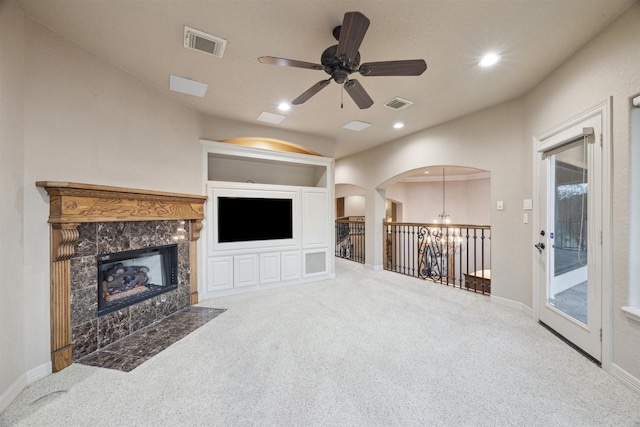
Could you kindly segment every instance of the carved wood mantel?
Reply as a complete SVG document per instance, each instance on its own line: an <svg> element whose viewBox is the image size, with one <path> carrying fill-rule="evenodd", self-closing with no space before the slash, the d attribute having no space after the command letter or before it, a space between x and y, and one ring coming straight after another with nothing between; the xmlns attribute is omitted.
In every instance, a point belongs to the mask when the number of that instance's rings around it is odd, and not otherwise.
<svg viewBox="0 0 640 427"><path fill-rule="evenodd" d="M55 373L73 363L71 336L70 281L70 260L74 255L74 248L79 235L77 228L81 223L104 222L175 220L188 220L190 224L190 236L191 304L198 303L197 284L197 242L202 226L206 196L164 192L65 182L37 181L36 185L45 189L50 197L50 212L48 221L51 225L50 239L51 253L51 345L52 368Z"/></svg>

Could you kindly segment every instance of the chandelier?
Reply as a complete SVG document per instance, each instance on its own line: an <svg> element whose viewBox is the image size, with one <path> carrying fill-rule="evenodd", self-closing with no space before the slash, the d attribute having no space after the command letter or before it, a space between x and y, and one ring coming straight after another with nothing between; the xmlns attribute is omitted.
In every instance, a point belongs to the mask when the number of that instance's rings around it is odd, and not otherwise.
<svg viewBox="0 0 640 427"><path fill-rule="evenodd" d="M449 224L451 221L449 215L446 213L445 208L445 168L442 168L442 212L438 215L438 219L434 221L434 223Z"/></svg>

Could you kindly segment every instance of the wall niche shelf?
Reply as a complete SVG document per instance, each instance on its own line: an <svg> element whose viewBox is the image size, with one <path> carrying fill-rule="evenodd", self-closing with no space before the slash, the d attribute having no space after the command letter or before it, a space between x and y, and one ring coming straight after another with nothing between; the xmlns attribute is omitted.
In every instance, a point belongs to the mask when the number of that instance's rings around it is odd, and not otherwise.
<svg viewBox="0 0 640 427"><path fill-rule="evenodd" d="M328 164L325 157L286 153L277 153L259 149L235 146L230 146L225 149L225 153L215 152L208 152L206 168L207 172L206 181L219 181L249 183L327 188L327 176L329 167L332 167L332 161ZM254 154L262 154L267 157L258 156ZM228 151L237 151L237 153L228 153ZM308 162L301 162L302 158ZM263 150L267 153L258 153Z"/></svg>

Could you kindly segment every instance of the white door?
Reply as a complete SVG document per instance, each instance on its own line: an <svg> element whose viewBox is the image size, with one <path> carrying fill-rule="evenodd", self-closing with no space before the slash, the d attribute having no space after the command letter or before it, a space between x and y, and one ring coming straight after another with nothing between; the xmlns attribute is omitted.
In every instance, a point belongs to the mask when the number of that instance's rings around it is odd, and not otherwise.
<svg viewBox="0 0 640 427"><path fill-rule="evenodd" d="M602 323L602 176L601 115L584 120L541 142L539 149L538 217L539 235L534 249L538 263L538 316L539 320L598 361L602 359L601 329Z"/></svg>

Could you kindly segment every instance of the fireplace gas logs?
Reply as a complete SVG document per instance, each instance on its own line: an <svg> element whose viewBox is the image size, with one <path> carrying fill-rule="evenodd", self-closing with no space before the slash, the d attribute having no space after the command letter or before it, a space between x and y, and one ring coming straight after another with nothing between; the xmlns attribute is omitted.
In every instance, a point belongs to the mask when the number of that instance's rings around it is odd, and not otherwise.
<svg viewBox="0 0 640 427"><path fill-rule="evenodd" d="M77 227L83 223L139 221L178 220L189 221L190 236L190 249L189 258L191 270L190 282L191 304L197 303L197 263L196 242L203 224L205 196L163 192L64 182L40 181L35 185L46 190L50 199L50 212L49 216L51 252L50 282L51 306L51 348L52 368L54 372L62 370L73 362L73 353L71 327L70 278L70 260L74 255L74 249L78 235Z"/></svg>
<svg viewBox="0 0 640 427"><path fill-rule="evenodd" d="M145 266L124 266L121 262L117 264L105 272L105 277L101 284L102 297L108 302L117 300L141 293L150 291L147 286L149 280L148 276L149 268Z"/></svg>

